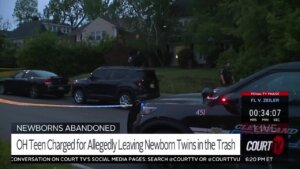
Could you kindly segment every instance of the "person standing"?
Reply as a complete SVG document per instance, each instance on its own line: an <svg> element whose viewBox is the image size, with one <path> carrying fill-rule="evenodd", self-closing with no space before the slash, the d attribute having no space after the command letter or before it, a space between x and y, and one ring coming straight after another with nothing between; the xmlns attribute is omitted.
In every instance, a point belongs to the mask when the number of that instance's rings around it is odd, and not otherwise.
<svg viewBox="0 0 300 169"><path fill-rule="evenodd" d="M231 67L229 62L227 62L220 71L220 75L221 85L224 86L228 86L233 84L234 82L234 76L233 78Z"/></svg>

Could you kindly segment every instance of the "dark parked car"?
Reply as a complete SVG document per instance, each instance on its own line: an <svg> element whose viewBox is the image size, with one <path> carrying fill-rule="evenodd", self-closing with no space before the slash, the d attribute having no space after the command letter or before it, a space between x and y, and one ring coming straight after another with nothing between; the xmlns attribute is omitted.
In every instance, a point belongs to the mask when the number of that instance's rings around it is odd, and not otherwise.
<svg viewBox="0 0 300 169"><path fill-rule="evenodd" d="M294 157L299 157L300 144L300 135L299 131L300 125L300 62L292 62L273 66L272 66L250 76L227 88L220 88L214 92L211 90L204 90L208 93L201 93L209 97L204 99L204 104L200 93L193 98L198 97L198 99L177 98L167 101L167 99L148 102L136 102L129 113L128 120L128 132L135 133L215 133L229 133L240 132L241 128L241 113L240 109L241 105L241 98L240 93L243 91L253 91L257 92L262 91L289 91L289 129L292 133L289 132L289 154Z"/></svg>
<svg viewBox="0 0 300 169"><path fill-rule="evenodd" d="M6 79L1 82L2 84L2 93L5 94L10 94L10 93L30 96L32 98L36 98L42 95L49 94L54 95L59 98L63 97L64 95L65 94L69 92L70 88L70 86L67 79L59 76L56 74L52 72L41 70L24 70L20 71L10 78Z"/></svg>
<svg viewBox="0 0 300 169"><path fill-rule="evenodd" d="M72 92L75 103L81 104L85 102L89 99L97 99L102 100L117 101L121 105L126 105L131 104L133 100L138 99L147 99L156 98L160 96L159 85L154 69L139 68L129 67L100 67L93 71L89 77L85 79L79 80L75 80Z"/></svg>

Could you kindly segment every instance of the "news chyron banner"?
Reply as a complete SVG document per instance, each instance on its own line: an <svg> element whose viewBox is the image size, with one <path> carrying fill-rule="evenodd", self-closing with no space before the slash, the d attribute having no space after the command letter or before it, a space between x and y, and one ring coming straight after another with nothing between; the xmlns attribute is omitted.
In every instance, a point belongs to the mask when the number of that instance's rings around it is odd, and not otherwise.
<svg viewBox="0 0 300 169"><path fill-rule="evenodd" d="M11 162L16 163L55 163L72 163L76 162L85 163L100 163L153 162L211 162L215 161L228 162L240 161L241 149L241 144L240 134L120 134L120 123L50 123L46 124L36 123L17 123L12 125L11 144Z"/></svg>
<svg viewBox="0 0 300 169"><path fill-rule="evenodd" d="M242 137L242 153L246 162L280 162L283 160L288 158L288 141L289 125L288 127L289 120L288 116L289 103L288 92L241 92L242 100L242 127L241 131Z"/></svg>

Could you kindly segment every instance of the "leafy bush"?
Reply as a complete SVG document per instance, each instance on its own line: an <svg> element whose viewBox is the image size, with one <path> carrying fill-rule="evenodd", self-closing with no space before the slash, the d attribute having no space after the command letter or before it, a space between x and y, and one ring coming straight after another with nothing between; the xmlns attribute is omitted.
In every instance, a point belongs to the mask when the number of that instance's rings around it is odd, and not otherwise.
<svg viewBox="0 0 300 169"><path fill-rule="evenodd" d="M55 63L60 64L61 63L56 63L56 61L60 55L60 51L59 47L58 39L54 34L50 33L44 33L35 36L27 40L27 42L17 51L18 61L19 65L23 67L52 70L54 69Z"/></svg>
<svg viewBox="0 0 300 169"><path fill-rule="evenodd" d="M128 65L128 59L130 51L130 50L127 46L122 43L118 42L117 42L115 43L114 43L108 53L105 53L104 57L106 65L119 66L123 66Z"/></svg>
<svg viewBox="0 0 300 169"><path fill-rule="evenodd" d="M217 68L222 68L224 66L226 62L235 63L235 60L237 56L237 53L233 50L235 49L230 48L229 49L220 54L220 55L217 61Z"/></svg>
<svg viewBox="0 0 300 169"><path fill-rule="evenodd" d="M4 36L0 34L0 67L7 67L11 68L12 67L16 67L16 58L15 54L16 50L16 46L13 44L5 40Z"/></svg>
<svg viewBox="0 0 300 169"><path fill-rule="evenodd" d="M26 67L30 69L43 69L53 71L61 75L66 76L70 76L83 73L85 72L89 72L98 67L105 64L104 58L104 54L108 52L114 42L113 40L109 40L102 42L97 45L89 44L85 43L75 44L71 44L64 40L55 36L54 34L48 32L40 34L29 39L17 52L19 66Z"/></svg>
<svg viewBox="0 0 300 169"><path fill-rule="evenodd" d="M9 50L7 51L6 51L0 54L0 63L1 67L4 67L13 68L17 66L17 59L14 55L14 51Z"/></svg>

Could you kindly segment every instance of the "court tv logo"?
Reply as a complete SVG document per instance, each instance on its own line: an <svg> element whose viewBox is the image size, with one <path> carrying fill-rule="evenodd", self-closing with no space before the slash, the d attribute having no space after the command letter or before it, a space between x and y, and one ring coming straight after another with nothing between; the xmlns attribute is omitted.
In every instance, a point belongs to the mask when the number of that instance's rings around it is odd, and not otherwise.
<svg viewBox="0 0 300 169"><path fill-rule="evenodd" d="M272 139L274 140L255 140L247 141L246 146L246 151L249 152L270 152L275 155L282 155L284 151L284 149L285 141L283 137L279 135L277 135Z"/></svg>

